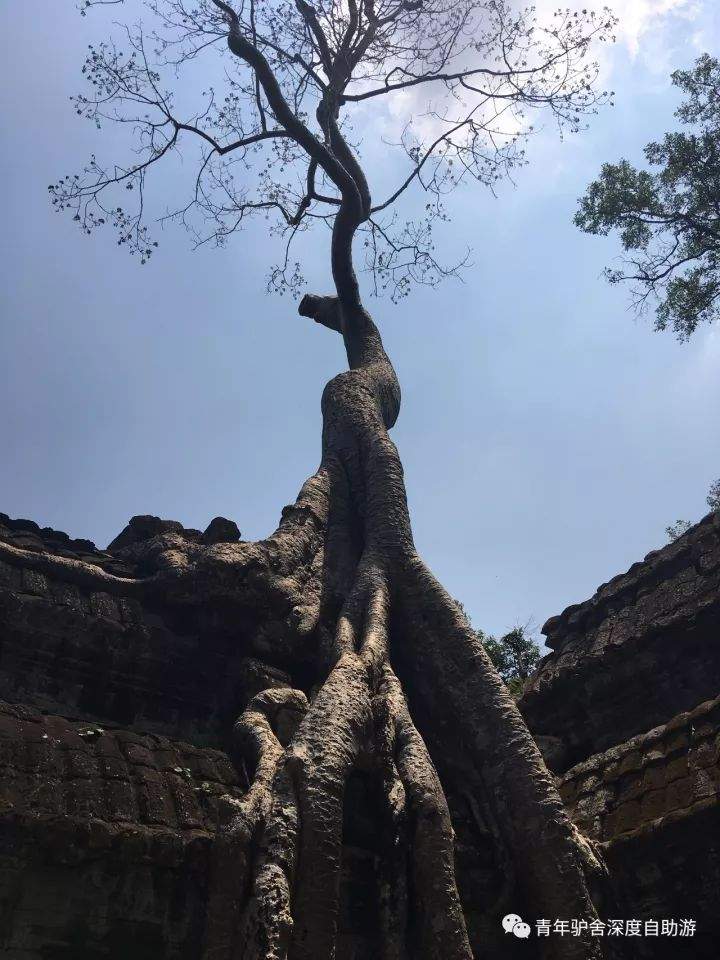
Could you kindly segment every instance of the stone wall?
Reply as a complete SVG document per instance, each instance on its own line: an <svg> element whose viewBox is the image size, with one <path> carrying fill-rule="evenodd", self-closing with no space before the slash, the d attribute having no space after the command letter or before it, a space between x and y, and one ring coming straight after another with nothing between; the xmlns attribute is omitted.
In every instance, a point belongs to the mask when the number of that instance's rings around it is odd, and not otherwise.
<svg viewBox="0 0 720 960"><path fill-rule="evenodd" d="M543 627L551 653L542 660L521 697L520 707L558 779L559 791L580 829L601 843L611 872L617 916L637 919L689 918L697 921L697 934L691 941L640 939L633 941L631 955L644 958L716 957L720 939L720 607L720 514L710 514L678 539L599 588L590 600L570 607Z"/></svg>
<svg viewBox="0 0 720 960"><path fill-rule="evenodd" d="M572 767L559 780L560 794L577 824L589 836L595 839L610 842L633 832L664 828L665 822L679 819L713 806L720 810L717 799L720 792L720 697L701 704L693 710L678 715L669 722Z"/></svg>
<svg viewBox="0 0 720 960"><path fill-rule="evenodd" d="M226 751L233 723L254 693L271 686L300 685L288 672L259 655L252 621L243 611L154 609L145 602L88 586L70 570L66 579L50 575L42 562L46 556L90 563L116 577L134 577L140 572L132 561L132 543L166 529L191 539L238 539L236 525L216 519L204 533L152 517L135 518L107 551L27 520L12 520L0 513L0 544L9 547L0 561L0 957L15 960L198 960L206 943L209 896L217 870L219 822L229 815L225 799L242 797L244 788ZM376 862L379 853L371 798L360 772L348 784L349 810L344 839L339 943L341 960L372 960L380 954ZM231 956L227 944L217 954L219 960Z"/></svg>
<svg viewBox="0 0 720 960"><path fill-rule="evenodd" d="M143 735L124 729L104 728L97 724L40 714L36 709L0 702L0 745L3 776L0 785L0 813L43 819L62 817L169 830L174 832L201 831L213 834L218 824L217 797L243 795L236 772L226 753L155 735Z"/></svg>
<svg viewBox="0 0 720 960"><path fill-rule="evenodd" d="M220 743L249 698L261 689L289 683L288 674L254 655L252 624L237 610L226 624L204 620L195 612L155 609L134 599L47 576L27 563L21 565L0 561L0 700L32 704L44 711L210 743ZM48 554L70 560L86 560L115 576L134 576L135 567L86 541L79 541L25 520L12 521L0 513L0 542L38 556Z"/></svg>
<svg viewBox="0 0 720 960"><path fill-rule="evenodd" d="M204 932L210 853L218 822L220 798L243 796L234 768L224 753L177 741L40 714L36 709L0 703L0 899L0 944L2 956L12 960L46 957L61 960L97 957L130 958L198 957Z"/></svg>
<svg viewBox="0 0 720 960"><path fill-rule="evenodd" d="M559 790L576 823L589 836L600 841L614 880L614 897L620 917L644 920L693 918L698 928L691 942L642 940L633 946L633 956L653 958L716 958L720 926L720 696L674 718L669 722L576 765L559 778Z"/></svg>
<svg viewBox="0 0 720 960"><path fill-rule="evenodd" d="M191 539L240 536L234 524L214 521L204 533L151 517L136 518L106 551L25 520L0 516L0 660L0 898L0 955L11 960L194 960L201 955L218 848L216 827L226 813L227 797L240 798L246 788L226 753L231 725L252 695L268 686L303 685L302 664L274 661L258 642L254 621L244 610L155 608L114 588L50 574L44 557L89 562L115 577L137 577L132 544L163 529ZM720 934L720 839L718 752L720 669L720 521L709 516L675 543L655 553L546 625L551 652L529 683L520 705L559 779L560 792L579 826L602 845L612 870L617 917L695 917L700 927L690 953L661 953L668 945L639 943L632 955L714 957ZM375 868L380 859L372 783L358 770L350 777L344 836L339 960L374 960L381 952ZM481 926L472 905L508 895L471 797L450 790L460 888L473 940L493 956L531 945L508 942L499 929ZM279 608L273 636L283 636L285 611Z"/></svg>
<svg viewBox="0 0 720 960"><path fill-rule="evenodd" d="M717 642L720 625L720 514L710 514L678 539L599 588L591 600L572 606L543 626L552 653L543 659L524 692L519 706L535 735L554 739L554 767L559 773L593 754L620 743L714 697L720 692L720 647Z"/></svg>

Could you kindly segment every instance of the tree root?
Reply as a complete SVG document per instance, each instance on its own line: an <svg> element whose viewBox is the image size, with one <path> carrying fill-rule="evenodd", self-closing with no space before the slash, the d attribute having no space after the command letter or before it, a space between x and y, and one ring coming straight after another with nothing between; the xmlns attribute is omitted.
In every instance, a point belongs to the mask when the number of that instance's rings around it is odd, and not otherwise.
<svg viewBox="0 0 720 960"><path fill-rule="evenodd" d="M472 960L465 921L456 886L454 862L454 834L444 792L423 740L412 722L401 686L390 666L385 664L376 709L382 716L386 726L393 730L395 762L404 793L407 810L412 825L408 839L411 863L412 888L414 893L413 922L408 932L413 949L411 955L436 960Z"/></svg>
<svg viewBox="0 0 720 960"><path fill-rule="evenodd" d="M326 544L354 542L348 524L354 511L361 534L354 579L336 578L336 589L344 580L344 600L333 630L318 620L327 637L323 647L327 672L279 765L244 929L253 931L238 957L285 956L290 960L333 960L337 938L344 796L348 777L363 755L372 755L383 789L387 822L396 845L385 861L381 910L387 958L471 960L472 955L455 878L452 824L441 782L410 712L413 708L431 734L431 747L441 757L460 735L470 788L500 823L524 902L539 916L595 918L585 870L596 873L600 863L569 820L542 759L516 707L462 613L418 558L412 540L401 463L387 432L399 409L399 387L373 322L361 308L351 315L330 298L305 298L301 311L344 335L351 370L332 379L323 393L323 468L333 489L344 488L346 499L342 506L329 499ZM552 945L554 958L599 958L599 945L587 935ZM390 604L398 608L402 628L390 638Z"/></svg>
<svg viewBox="0 0 720 960"><path fill-rule="evenodd" d="M305 692L290 688L266 690L252 699L236 725L236 744L253 780L244 799L226 806L227 825L219 832L208 908L205 960L334 960L337 945L346 785L354 769L369 768L383 798L380 830L387 839L378 867L383 960L469 960L473 957L455 877L453 828L443 785L463 771L456 792L469 795L474 816L485 810L494 827L489 834L503 847L496 861L512 863L522 907L536 917L593 919L596 915L587 882L603 876L602 858L571 823L533 739L465 617L418 557L413 544L400 457L387 432L399 413L400 390L376 328L364 310L341 308L335 298L308 298L302 310L343 335L351 369L330 381L323 394L323 457L319 470L306 484L272 536L258 543L200 545L167 535L138 546L132 557L154 574L144 580L122 581L89 564L40 557L4 547L9 560L102 590L161 598L166 605L205 604L231 600L283 617L294 641L287 656L314 656L314 675ZM553 960L599 958L600 945L588 936L552 940Z"/></svg>
<svg viewBox="0 0 720 960"><path fill-rule="evenodd" d="M284 751L273 729L271 710L286 709L292 695L296 706L302 702L298 691L272 690L255 697L237 725L255 760L255 778L248 794L239 805L229 831L235 845L255 844L256 854L250 890L233 956L245 959L331 960L336 954L344 795L347 781L361 753L370 755L386 786L387 818L405 844L399 861L410 864L409 875L395 863L388 872L395 888L384 891L387 958L403 956L412 941L412 956L426 960L471 960L472 955L454 877L452 827L442 788L426 748L411 719L400 684L389 665L387 653L388 594L381 569L366 564L339 620L336 635L337 660ZM408 916L390 916L393 903L407 905ZM413 897L408 905L408 879Z"/></svg>

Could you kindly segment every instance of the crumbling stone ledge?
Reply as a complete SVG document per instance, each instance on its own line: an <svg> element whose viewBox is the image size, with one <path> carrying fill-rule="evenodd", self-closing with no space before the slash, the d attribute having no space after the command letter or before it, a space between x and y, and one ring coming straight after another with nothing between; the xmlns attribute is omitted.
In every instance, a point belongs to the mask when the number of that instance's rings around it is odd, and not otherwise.
<svg viewBox="0 0 720 960"><path fill-rule="evenodd" d="M586 601L567 607L562 613L547 620L542 629L548 647L559 651L571 640L594 629L608 616L623 608L632 606L651 593L656 587L673 582L683 570L693 571L701 580L720 568L720 515L714 510L678 538L660 549L649 552L643 560L635 563L624 573L616 576L598 588L593 596ZM680 592L679 600L687 599L688 590Z"/></svg>
<svg viewBox="0 0 720 960"><path fill-rule="evenodd" d="M578 826L595 839L607 842L644 829L657 829L669 818L676 818L720 803L720 697L701 703L691 711L681 713L668 722L613 748L591 757L568 770L559 780L560 793Z"/></svg>

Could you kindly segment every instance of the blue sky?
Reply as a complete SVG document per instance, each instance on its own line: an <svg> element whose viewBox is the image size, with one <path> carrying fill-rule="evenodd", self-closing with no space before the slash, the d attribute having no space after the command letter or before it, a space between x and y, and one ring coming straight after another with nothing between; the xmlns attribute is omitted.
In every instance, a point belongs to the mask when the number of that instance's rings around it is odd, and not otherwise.
<svg viewBox="0 0 720 960"><path fill-rule="evenodd" d="M720 24L714 0L633 0L615 6L622 19L616 46L603 53L604 84L617 91L616 106L595 119L588 131L560 142L548 124L529 145L530 165L494 197L479 189L462 191L449 206L454 219L444 239L449 249L471 245L473 266L461 282L416 292L400 306L369 301L403 385L403 408L393 436L402 454L417 545L438 576L465 605L477 626L497 634L532 619L537 625L663 543L669 522L702 516L708 487L720 474L720 329L703 329L689 345L653 331L650 321L633 317L627 290L607 286L600 272L619 252L617 240L584 236L570 223L577 198L605 160L640 159L642 146L671 126L676 100L667 75L706 49L717 54ZM72 3L57 3L39 20L26 4L5 4L0 15L5 48L2 62L4 215L0 347L1 450L0 509L106 545L135 513L151 513L203 528L215 514L235 518L247 539L266 536L320 458L320 390L345 362L340 338L297 316L294 302L265 293L265 275L273 254L259 221L223 250L194 250L181 230L165 231L155 260L143 268L117 249L110 234L87 238L49 206L46 185L79 168L91 151L101 154L109 141L73 114L67 97L81 89L80 70L88 43L102 37L107 16L79 18ZM302 252L312 290L327 290L326 240L320 233ZM160 185L172 202L172 178Z"/></svg>

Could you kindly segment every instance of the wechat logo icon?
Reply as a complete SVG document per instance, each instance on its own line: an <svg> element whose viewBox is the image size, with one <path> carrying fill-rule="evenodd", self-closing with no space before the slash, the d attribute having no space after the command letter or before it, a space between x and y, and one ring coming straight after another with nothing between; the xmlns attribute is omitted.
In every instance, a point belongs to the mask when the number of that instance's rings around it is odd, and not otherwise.
<svg viewBox="0 0 720 960"><path fill-rule="evenodd" d="M529 937L531 930L530 925L522 921L522 918L516 914L507 914L502 921L502 925L505 932L514 934L517 938L525 939Z"/></svg>

